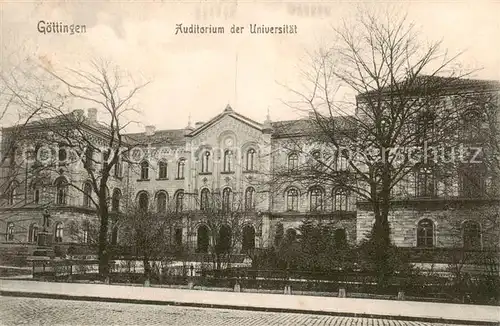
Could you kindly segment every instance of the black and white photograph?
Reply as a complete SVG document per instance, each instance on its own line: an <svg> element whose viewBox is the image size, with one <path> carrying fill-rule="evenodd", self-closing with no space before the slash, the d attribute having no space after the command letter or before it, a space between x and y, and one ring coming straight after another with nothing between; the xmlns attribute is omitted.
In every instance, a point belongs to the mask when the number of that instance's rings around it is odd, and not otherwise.
<svg viewBox="0 0 500 326"><path fill-rule="evenodd" d="M78 0L0 1L0 325L225 325L248 326L287 325L427 325L500 325L500 2L492 0L421 1L263 0Z"/></svg>

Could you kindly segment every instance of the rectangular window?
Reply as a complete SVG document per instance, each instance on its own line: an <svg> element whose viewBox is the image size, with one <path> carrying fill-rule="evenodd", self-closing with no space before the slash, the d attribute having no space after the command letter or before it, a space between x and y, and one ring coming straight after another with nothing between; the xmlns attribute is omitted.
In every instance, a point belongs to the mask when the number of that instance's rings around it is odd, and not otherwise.
<svg viewBox="0 0 500 326"><path fill-rule="evenodd" d="M486 177L484 169L481 164L466 164L461 167L459 172L460 176L460 197L471 198L476 198L484 196L486 185Z"/></svg>
<svg viewBox="0 0 500 326"><path fill-rule="evenodd" d="M86 169L90 169L93 168L93 149L91 148L87 148L85 152L85 157L84 166Z"/></svg>
<svg viewBox="0 0 500 326"><path fill-rule="evenodd" d="M431 198L436 196L436 181L434 175L434 171L430 168L426 167L419 170L416 174L416 196L420 198Z"/></svg>
<svg viewBox="0 0 500 326"><path fill-rule="evenodd" d="M123 163L121 161L117 161L114 167L114 174L115 178L120 178L122 177L123 169Z"/></svg>
<svg viewBox="0 0 500 326"><path fill-rule="evenodd" d="M167 179L168 176L167 171L167 163L163 162L160 162L159 165L159 179Z"/></svg>
<svg viewBox="0 0 500 326"><path fill-rule="evenodd" d="M177 228L175 231L175 243L177 246L181 246L182 244L182 230L181 228Z"/></svg>

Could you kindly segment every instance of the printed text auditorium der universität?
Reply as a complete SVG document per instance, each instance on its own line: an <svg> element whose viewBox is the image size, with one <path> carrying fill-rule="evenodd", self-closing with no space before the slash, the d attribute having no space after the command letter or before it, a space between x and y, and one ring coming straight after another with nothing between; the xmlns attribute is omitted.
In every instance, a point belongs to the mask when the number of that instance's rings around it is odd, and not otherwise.
<svg viewBox="0 0 500 326"><path fill-rule="evenodd" d="M175 33L176 35L180 33L183 34L222 34L226 32L226 28L221 26L205 25L192 24L188 25L184 25L182 24L176 24L175 29ZM276 25L267 25L249 24L248 29L251 34L297 34L297 26L295 25L287 24L275 26ZM243 33L247 31L245 27L242 26L235 29L239 31L237 33ZM231 30L231 33L235 33L234 31L234 25L233 28L227 28Z"/></svg>

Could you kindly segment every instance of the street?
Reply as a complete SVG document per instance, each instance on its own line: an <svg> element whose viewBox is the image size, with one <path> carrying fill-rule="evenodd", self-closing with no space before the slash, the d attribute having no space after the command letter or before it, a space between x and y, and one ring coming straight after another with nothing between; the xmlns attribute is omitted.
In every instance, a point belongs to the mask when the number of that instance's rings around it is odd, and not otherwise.
<svg viewBox="0 0 500 326"><path fill-rule="evenodd" d="M273 313L233 310L181 307L155 305L97 302L15 297L0 297L0 317L1 325L155 325L236 325L240 326L275 325L359 325L367 326L372 325L445 325L417 322L360 318L325 316L306 314L280 313Z"/></svg>

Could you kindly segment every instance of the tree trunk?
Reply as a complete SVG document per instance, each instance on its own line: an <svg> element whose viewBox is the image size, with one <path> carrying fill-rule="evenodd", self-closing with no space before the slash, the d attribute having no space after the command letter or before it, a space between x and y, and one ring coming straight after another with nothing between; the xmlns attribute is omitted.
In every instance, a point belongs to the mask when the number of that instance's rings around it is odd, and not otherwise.
<svg viewBox="0 0 500 326"><path fill-rule="evenodd" d="M389 261L390 257L389 246L390 248L390 237L389 239L390 230L389 223L381 218L375 222L373 231L372 236L372 243L374 247L375 255L375 264L377 279L378 288L382 289L386 287L391 274L392 274L392 268Z"/></svg>
<svg viewBox="0 0 500 326"><path fill-rule="evenodd" d="M390 262L390 250L391 245L390 234L390 225L388 219L390 204L390 179L387 171L384 171L382 180L381 191L376 191L379 189L372 189L372 194L376 193L373 204L373 208L375 215L375 222L372 229L371 240L374 250L375 272L377 276L378 289L384 289L388 284L390 276L393 272L393 267Z"/></svg>
<svg viewBox="0 0 500 326"><path fill-rule="evenodd" d="M100 276L104 279L109 275L109 263L108 240L108 213L107 206L101 204L99 210L100 219L99 242L98 250L99 264L99 272Z"/></svg>
<svg viewBox="0 0 500 326"><path fill-rule="evenodd" d="M143 256L143 260L144 272L145 280L149 280L151 275L151 268L149 260L149 257L146 255Z"/></svg>

